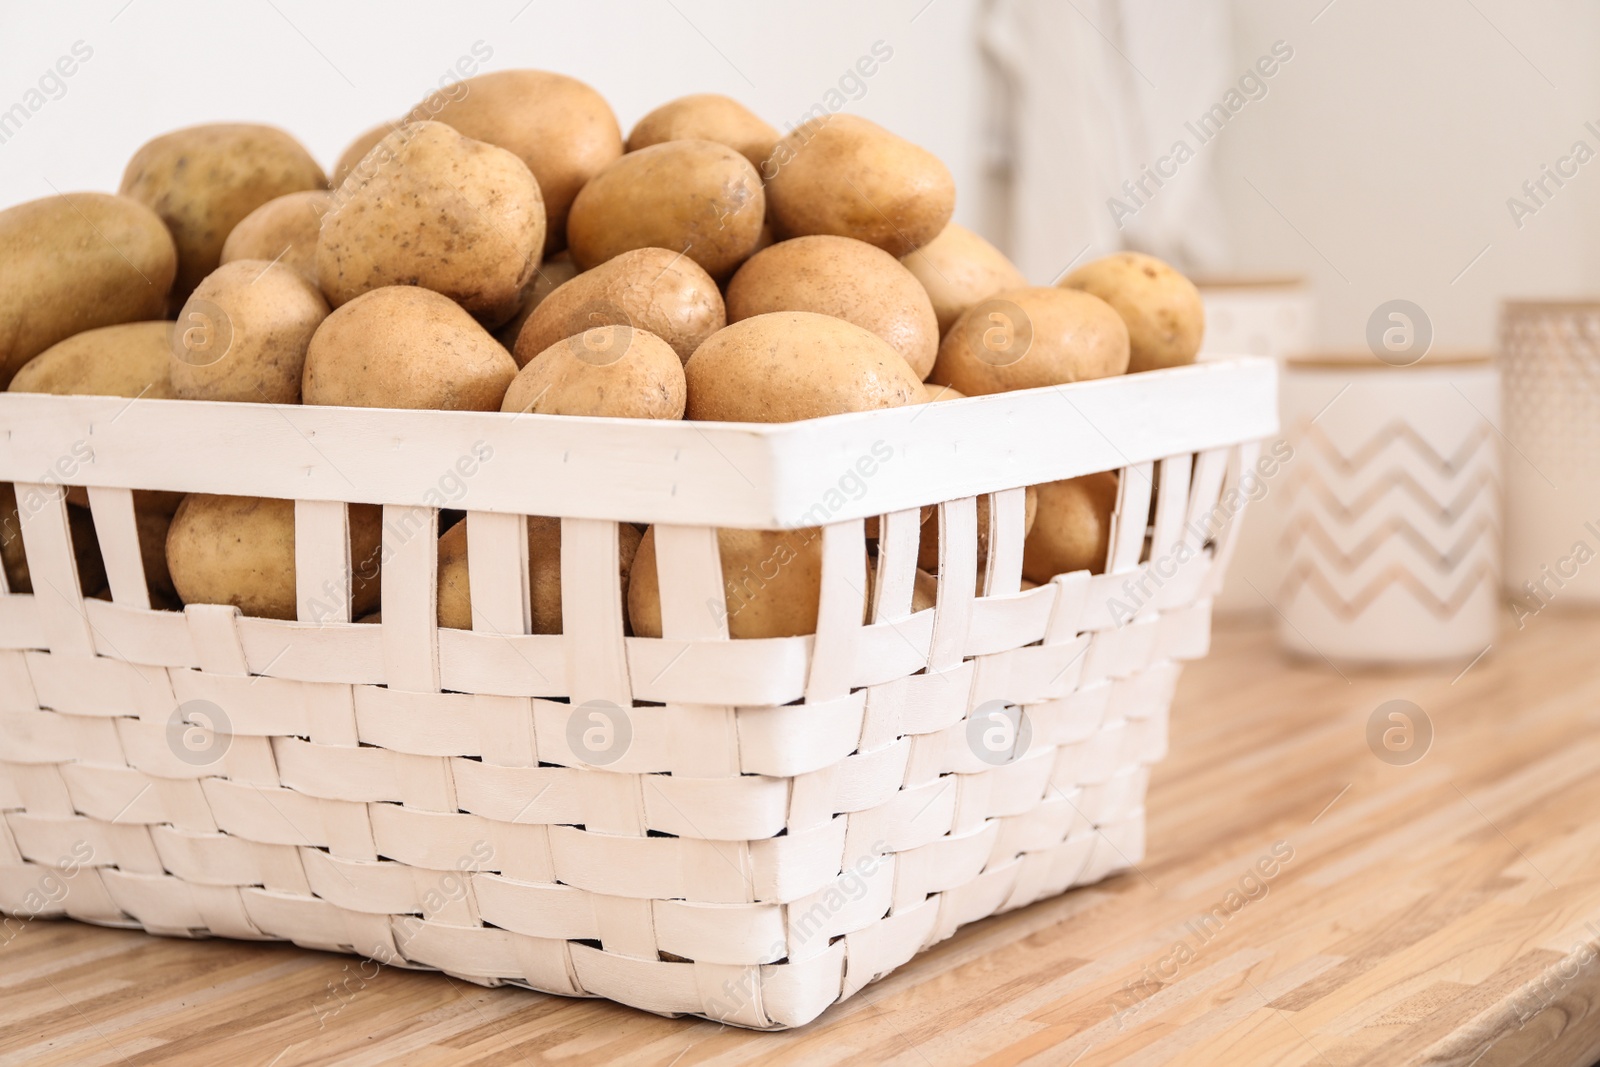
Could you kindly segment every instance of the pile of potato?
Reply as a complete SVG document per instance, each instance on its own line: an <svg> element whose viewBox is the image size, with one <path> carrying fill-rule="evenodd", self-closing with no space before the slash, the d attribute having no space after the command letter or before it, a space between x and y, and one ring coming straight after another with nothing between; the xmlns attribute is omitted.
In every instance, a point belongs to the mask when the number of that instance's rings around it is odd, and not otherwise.
<svg viewBox="0 0 1600 1067"><path fill-rule="evenodd" d="M951 221L956 189L936 157L859 116L826 114L783 134L733 100L712 94L681 97L644 116L625 140L607 101L585 84L560 74L519 69L476 76L359 137L338 161L331 180L294 137L264 125L210 125L170 132L143 145L128 163L118 195L80 192L0 211L0 384L19 392L640 418L780 422L1065 383L1192 362L1204 331L1201 299L1188 279L1153 257L1123 252L1085 265L1050 287L1032 287L998 249ZM291 501L144 492L134 498L154 604L229 603L254 616L295 618L294 509ZM719 533L732 636L784 636L815 631L821 542L814 531ZM1030 488L1024 574L1030 583L1103 563L1117 478L1109 473ZM653 531L624 526L620 564L633 633L661 633ZM559 521L529 520L534 632L560 632ZM472 626L465 528L449 513L439 545L439 623ZM350 510L355 618L379 609L380 514L376 507ZM39 505L6 490L0 501L4 573L13 592L31 589L16 513ZM85 593L103 595L104 577L81 489L69 495ZM931 605L938 525L924 521L916 607ZM875 553L876 523L869 523L864 559Z"/></svg>

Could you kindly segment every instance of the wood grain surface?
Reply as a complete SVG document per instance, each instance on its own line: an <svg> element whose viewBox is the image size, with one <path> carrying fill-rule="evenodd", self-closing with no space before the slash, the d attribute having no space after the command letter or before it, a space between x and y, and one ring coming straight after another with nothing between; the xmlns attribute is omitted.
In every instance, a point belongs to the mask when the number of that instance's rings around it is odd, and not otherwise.
<svg viewBox="0 0 1600 1067"><path fill-rule="evenodd" d="M1219 625L1211 657L1187 669L1173 713L1171 754L1151 783L1148 856L1134 873L967 928L801 1031L748 1033L700 1020L666 1020L608 1004L476 986L281 945L175 941L69 923L34 921L0 931L0 1063L57 1064L655 1064L1071 1064L1384 1065L1590 1065L1600 1049L1600 617L1555 615L1553 609L1503 634L1476 665L1368 673L1282 658L1267 627ZM1374 711L1393 699L1413 702L1412 734L1385 709L1368 745Z"/></svg>

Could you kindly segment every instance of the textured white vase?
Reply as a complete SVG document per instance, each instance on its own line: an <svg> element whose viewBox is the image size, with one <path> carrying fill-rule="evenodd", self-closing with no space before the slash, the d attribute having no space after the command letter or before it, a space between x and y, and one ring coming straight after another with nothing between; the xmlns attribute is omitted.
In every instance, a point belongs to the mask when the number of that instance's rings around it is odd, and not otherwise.
<svg viewBox="0 0 1600 1067"><path fill-rule="evenodd" d="M1499 615L1500 475L1498 374L1488 358L1432 359L1407 368L1386 366L1369 357L1357 362L1289 363L1284 386L1284 431L1294 450L1281 500L1283 526L1277 552L1284 568L1274 596L1282 643L1292 651L1337 662L1384 663L1474 658L1494 641Z"/></svg>
<svg viewBox="0 0 1600 1067"><path fill-rule="evenodd" d="M1311 349L1315 317L1314 298L1302 278L1274 278L1201 279L1197 283L1204 301L1207 319L1205 337L1200 355L1201 360L1244 354L1270 357L1279 361L1303 355ZM1248 520L1238 534L1240 547L1213 607L1220 615L1268 617L1273 614L1267 599L1281 578L1281 559L1276 549L1283 522L1282 505L1284 482L1294 459L1283 439L1264 443L1262 459L1281 458L1269 476L1261 476L1260 496L1252 503Z"/></svg>
<svg viewBox="0 0 1600 1067"><path fill-rule="evenodd" d="M1500 363L1505 395L1505 431L1508 441L1506 481L1507 520L1504 565L1505 586L1519 620L1553 605L1600 604L1600 420L1600 301L1571 303L1517 302L1507 304L1502 314Z"/></svg>

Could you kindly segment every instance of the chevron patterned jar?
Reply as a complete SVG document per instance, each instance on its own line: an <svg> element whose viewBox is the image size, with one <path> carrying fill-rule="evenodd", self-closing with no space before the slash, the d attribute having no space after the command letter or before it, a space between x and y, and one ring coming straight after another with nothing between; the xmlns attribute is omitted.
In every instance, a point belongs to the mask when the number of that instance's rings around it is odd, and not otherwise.
<svg viewBox="0 0 1600 1067"><path fill-rule="evenodd" d="M1338 663L1381 663L1473 659L1494 643L1499 616L1500 502L1499 379L1488 356L1431 356L1409 367L1389 366L1370 357L1291 361L1284 382L1284 430L1297 458L1287 470L1279 551L1283 569L1273 597L1282 644L1294 653Z"/></svg>

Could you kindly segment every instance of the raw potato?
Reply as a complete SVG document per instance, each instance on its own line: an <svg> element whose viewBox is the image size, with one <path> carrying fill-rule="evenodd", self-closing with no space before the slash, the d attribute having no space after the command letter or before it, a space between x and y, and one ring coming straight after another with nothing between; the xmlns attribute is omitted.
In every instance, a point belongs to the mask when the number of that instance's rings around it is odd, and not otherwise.
<svg viewBox="0 0 1600 1067"><path fill-rule="evenodd" d="M710 337L684 366L689 394L685 417L692 420L786 422L835 414L901 406L921 402L925 391L916 374L898 353L875 334L840 319L809 312L781 312L752 317L729 326Z"/></svg>
<svg viewBox="0 0 1600 1067"><path fill-rule="evenodd" d="M529 317L514 352L520 366L561 340L597 326L624 325L647 331L666 341L685 363L699 345L726 324L724 299L714 280L692 259L670 250L652 247L629 250L579 275L552 292Z"/></svg>
<svg viewBox="0 0 1600 1067"><path fill-rule="evenodd" d="M955 206L954 178L935 155L863 118L847 114L834 114L804 123L779 142L764 173L768 178L767 190L778 230L790 237L827 233L864 240L900 258L931 241L947 226Z"/></svg>
<svg viewBox="0 0 1600 1067"><path fill-rule="evenodd" d="M821 589L822 541L819 528L804 528L788 531L757 531L718 529L717 536L724 588L723 613L732 639L799 636L816 632ZM654 532L651 526L641 542L628 589L628 613L634 634L644 637L662 637L661 607ZM707 603L705 610L717 613L717 607ZM866 558L863 542L863 567Z"/></svg>
<svg viewBox="0 0 1600 1067"><path fill-rule="evenodd" d="M189 494L173 516L165 547L171 581L184 604L232 604L248 616L289 620L297 618L295 554L294 501L284 499ZM382 510L378 505L355 505L349 508L354 618L376 609L380 590ZM337 605L322 601L306 604L309 622L330 616Z"/></svg>
<svg viewBox="0 0 1600 1067"><path fill-rule="evenodd" d="M940 538L937 506L929 506L922 509L918 562L918 566L936 573L938 569ZM984 495L977 498L977 540L978 544L977 585L981 590L988 557L990 509L990 496ZM1025 489L1024 538L1031 531L1037 518L1038 498L1037 487L1030 486Z"/></svg>
<svg viewBox="0 0 1600 1067"><path fill-rule="evenodd" d="M13 594L36 593L21 534L20 506L26 505L32 513L47 507L59 507L53 494L50 498L28 496L19 499L12 483L0 482L0 567L4 573L6 588ZM85 509L68 506L68 521L81 591L86 597L102 593L106 586L106 572L91 517Z"/></svg>
<svg viewBox="0 0 1600 1067"><path fill-rule="evenodd" d="M218 268L201 282L180 312L173 337L170 377L174 395L180 399L294 404L300 402L302 372L310 339L329 313L326 301L306 277L286 266L259 260L238 260Z"/></svg>
<svg viewBox="0 0 1600 1067"><path fill-rule="evenodd" d="M766 202L759 175L744 157L728 146L702 139L664 142L623 156L593 178L575 198L568 221L568 239L574 260L585 271L634 248L658 247L685 254L720 282L752 254L760 240Z"/></svg>
<svg viewBox="0 0 1600 1067"><path fill-rule="evenodd" d="M401 126L400 122L383 122L366 131L356 138L344 151L339 158L329 182L330 188L337 190L357 168L371 150L385 137ZM363 174L363 179L371 174Z"/></svg>
<svg viewBox="0 0 1600 1067"><path fill-rule="evenodd" d="M528 318L557 288L576 277L579 272L566 250L540 264L533 281L525 293L521 307L513 317L494 331L495 336L509 351L513 351L520 333Z"/></svg>
<svg viewBox="0 0 1600 1067"><path fill-rule="evenodd" d="M927 402L932 402L967 398L963 393L951 386L931 383L925 383L924 389Z"/></svg>
<svg viewBox="0 0 1600 1067"><path fill-rule="evenodd" d="M56 344L26 364L9 385L9 391L69 395L99 395L135 398L173 399L169 375L173 323L160 321L121 324L85 331ZM137 512L170 516L182 497L181 493L135 489L133 495ZM90 504L86 488L81 486L68 486L67 501L86 507Z"/></svg>
<svg viewBox="0 0 1600 1067"><path fill-rule="evenodd" d="M680 358L664 340L644 331L620 325L598 327L557 342L531 360L517 375L506 392L500 410L506 412L627 418L682 419L685 407L685 376Z"/></svg>
<svg viewBox="0 0 1600 1067"><path fill-rule="evenodd" d="M159 136L143 145L128 162L119 191L151 207L170 229L178 250L178 274L172 294L173 304L184 301L201 281L219 266L224 242L236 225L259 206L291 192L326 188L326 176L304 147L292 135L274 127L250 124L213 124L182 129Z"/></svg>
<svg viewBox="0 0 1600 1067"><path fill-rule="evenodd" d="M515 314L539 264L545 238L545 212L539 186L522 162L509 151L465 137L442 123L421 122L406 126L385 138L373 151L372 160L387 160L362 181L346 183L337 193L335 207L323 220L316 259L318 279L332 306L338 307L364 293L390 285L417 285L448 296L493 329Z"/></svg>
<svg viewBox="0 0 1600 1067"><path fill-rule="evenodd" d="M1205 325L1204 305L1198 290L1190 280L1159 258L1135 252L1121 252L1079 267L1059 283L1061 287L1088 292L1107 302L1124 319L1130 336L1131 356L1128 372L1133 373L1193 363L1201 346Z"/></svg>
<svg viewBox="0 0 1600 1067"><path fill-rule="evenodd" d="M362 407L497 411L518 368L509 353L463 309L443 295L413 286L390 286L365 293L330 314L311 340L304 365L303 398L305 404Z"/></svg>
<svg viewBox="0 0 1600 1067"><path fill-rule="evenodd" d="M24 365L8 385L9 391L63 395L90 395L173 399L169 378L173 322L148 321L113 325L85 331L57 343Z"/></svg>
<svg viewBox="0 0 1600 1067"><path fill-rule="evenodd" d="M333 194L321 189L288 194L268 202L247 215L232 231L223 245L220 261L225 264L240 259L256 259L279 262L296 270L316 283L316 252L322 218L331 210L334 202Z"/></svg>
<svg viewBox="0 0 1600 1067"><path fill-rule="evenodd" d="M558 634L562 632L561 545L560 519L534 516L528 518L529 572L532 634ZM471 630L473 622L468 565L466 523L460 523L445 533L439 540L438 590L438 622L441 627ZM619 557L620 591L629 589L629 577L640 546L641 533L628 522L619 525Z"/></svg>
<svg viewBox="0 0 1600 1067"><path fill-rule="evenodd" d="M1059 288L1029 288L1004 292L980 302L961 316L943 339L929 382L950 385L968 396L1062 384L1117 375L1127 371L1129 356L1128 332L1121 318L1108 304L1088 294Z"/></svg>
<svg viewBox="0 0 1600 1067"><path fill-rule="evenodd" d="M169 231L153 211L133 199L97 193L76 193L28 202L0 211L0 387L4 387L24 364L51 346L75 334L103 326L163 317L177 266L177 251Z"/></svg>
<svg viewBox="0 0 1600 1067"><path fill-rule="evenodd" d="M1004 254L977 234L955 223L950 223L936 238L903 258L902 262L920 282L930 298L937 317L941 338L959 316L979 302L1000 292L1027 287L1026 279Z"/></svg>
<svg viewBox="0 0 1600 1067"><path fill-rule="evenodd" d="M1038 514L1024 545L1023 576L1032 581L1044 584L1056 575L1084 569L1097 574L1104 571L1109 550L1110 525L1118 494L1118 476L1111 471L1038 485Z"/></svg>
<svg viewBox="0 0 1600 1067"><path fill-rule="evenodd" d="M778 130L733 99L724 95L706 93L684 96L662 105L640 119L628 136L626 150L632 152L663 142L690 139L709 140L732 147L742 155L759 171L772 152L780 136Z"/></svg>
<svg viewBox="0 0 1600 1067"><path fill-rule="evenodd" d="M547 220L544 251L553 253L567 246L567 219L575 197L588 181L623 154L620 126L605 99L587 84L564 75L536 70L495 71L467 79L454 86L460 95L445 100L436 94L412 111L412 119L427 118L450 125L468 137L507 149L520 158L534 175L543 194Z"/></svg>
<svg viewBox="0 0 1600 1067"><path fill-rule="evenodd" d="M882 249L851 238L821 235L784 240L758 253L741 266L727 287L727 312L730 323L775 311L809 311L841 318L878 335L901 355L921 380L931 371L939 346L938 324L931 301L913 274Z"/></svg>

